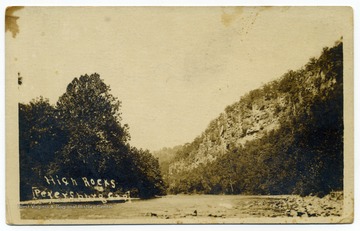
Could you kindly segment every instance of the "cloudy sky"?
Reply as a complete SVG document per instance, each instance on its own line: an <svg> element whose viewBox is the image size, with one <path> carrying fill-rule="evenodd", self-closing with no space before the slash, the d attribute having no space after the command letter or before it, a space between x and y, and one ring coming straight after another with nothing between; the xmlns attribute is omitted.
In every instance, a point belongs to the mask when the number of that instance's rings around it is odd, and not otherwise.
<svg viewBox="0 0 360 231"><path fill-rule="evenodd" d="M132 138L131 144L137 147L155 150L189 142L202 133L211 120L217 117L227 105L234 103L245 93L267 82L277 78L290 69L298 69L307 62L310 57L318 56L324 46L332 46L342 35L347 41L347 30L352 23L350 19L349 8L312 7L308 8L286 7L257 8L185 7L176 8L160 7L145 8L97 7L60 7L46 8L27 7L12 13L18 17L19 32L14 39L10 32L6 32L6 74L8 80L13 75L15 83L18 71L24 77L23 85L18 88L19 101L25 103L41 95L49 99L54 104L75 76L97 72L112 89L111 93L122 101L123 123L129 124Z"/></svg>

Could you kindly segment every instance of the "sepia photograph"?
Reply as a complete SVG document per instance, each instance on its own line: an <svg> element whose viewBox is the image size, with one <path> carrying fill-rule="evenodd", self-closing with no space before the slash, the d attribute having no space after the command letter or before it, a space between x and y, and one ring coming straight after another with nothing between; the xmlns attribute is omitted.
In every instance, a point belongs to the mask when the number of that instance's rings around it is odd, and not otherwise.
<svg viewBox="0 0 360 231"><path fill-rule="evenodd" d="M187 224L352 223L354 218L354 115L353 12L351 7L308 6L162 7L106 7L14 6L5 9L6 157L6 220L8 224Z"/></svg>

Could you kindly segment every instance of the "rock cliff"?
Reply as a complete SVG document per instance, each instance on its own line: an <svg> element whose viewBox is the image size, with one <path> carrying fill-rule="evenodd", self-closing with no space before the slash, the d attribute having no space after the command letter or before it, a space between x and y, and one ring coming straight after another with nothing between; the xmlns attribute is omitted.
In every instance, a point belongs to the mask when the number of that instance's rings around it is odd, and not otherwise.
<svg viewBox="0 0 360 231"><path fill-rule="evenodd" d="M211 121L205 131L192 142L186 144L179 148L172 160L167 162L168 170L166 179L174 184L175 179L182 178L183 183L187 180L183 176L192 172L196 172L199 167L205 168L220 159L225 160L227 155L235 149L244 148L247 144L261 139L265 135L278 130L285 124L291 124L289 131L295 138L301 136L303 130L308 132L308 121L321 121L321 111L318 116L317 107L321 108L322 102L326 102L337 93L336 102L326 109L331 117L323 119L330 121L334 113L341 119L342 113L336 114L338 109L342 110L342 57L342 42L337 42L333 48L324 48L322 54L319 58L311 58L304 67L296 71L289 71L278 79L264 85L260 88L251 91L241 97L239 101L226 107L224 112L215 119ZM340 124L332 130L343 128ZM261 147L255 147L261 152ZM314 127L314 134L317 134Z"/></svg>

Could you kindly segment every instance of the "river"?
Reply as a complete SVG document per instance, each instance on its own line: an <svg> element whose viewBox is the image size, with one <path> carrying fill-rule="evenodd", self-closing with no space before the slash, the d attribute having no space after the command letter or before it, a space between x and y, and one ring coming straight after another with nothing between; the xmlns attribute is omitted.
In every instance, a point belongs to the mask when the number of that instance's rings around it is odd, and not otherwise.
<svg viewBox="0 0 360 231"><path fill-rule="evenodd" d="M21 219L52 220L64 219L67 220L84 220L115 219L117 223L226 223L237 223L249 219L253 222L261 221L258 218L303 218L305 219L313 217L337 217L341 216L343 204L343 199L335 198L302 197L294 195L272 196L254 196L232 195L170 195L159 198L144 200L134 200L130 202L122 203L90 204L66 204L35 206L29 206L21 208Z"/></svg>

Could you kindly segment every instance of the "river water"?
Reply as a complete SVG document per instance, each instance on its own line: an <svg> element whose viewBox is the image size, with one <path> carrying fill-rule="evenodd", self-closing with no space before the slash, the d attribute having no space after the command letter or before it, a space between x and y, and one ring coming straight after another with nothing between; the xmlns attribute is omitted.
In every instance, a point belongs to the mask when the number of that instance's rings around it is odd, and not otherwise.
<svg viewBox="0 0 360 231"><path fill-rule="evenodd" d="M117 223L205 223L233 223L242 222L242 219L256 219L251 221L256 223L258 218L295 218L328 217L337 217L341 216L342 210L342 200L329 198L308 197L303 198L295 195L271 196L254 196L232 195L170 195L159 198L144 200L134 200L130 202L122 203L90 204L66 204L35 206L30 206L21 208L21 219L50 220L66 219L75 220L82 220L115 219Z"/></svg>

